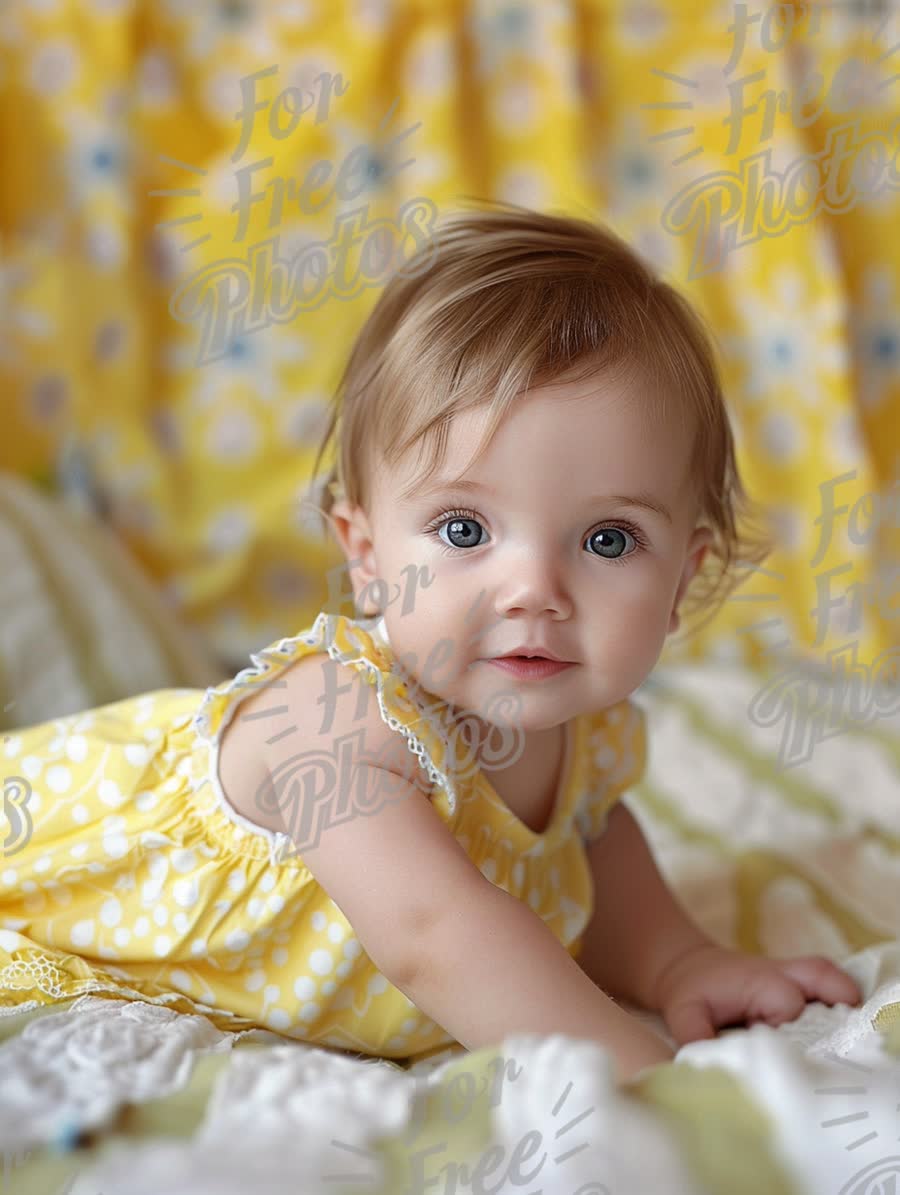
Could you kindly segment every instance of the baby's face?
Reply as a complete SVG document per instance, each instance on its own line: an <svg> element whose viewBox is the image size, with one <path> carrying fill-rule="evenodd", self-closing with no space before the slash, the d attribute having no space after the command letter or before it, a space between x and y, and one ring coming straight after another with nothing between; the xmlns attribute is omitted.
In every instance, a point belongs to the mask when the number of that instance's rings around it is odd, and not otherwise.
<svg viewBox="0 0 900 1195"><path fill-rule="evenodd" d="M534 388L514 407L475 466L465 474L471 490L453 484L477 448L487 408L469 411L453 419L444 465L404 501L400 493L415 478L417 454L401 467L377 469L368 517L357 509L355 529L341 536L347 559L365 558L353 574L355 592L380 577L386 584L374 588L396 597L384 612L391 648L425 690L491 723L491 710L517 711L515 720L525 731L551 728L581 713L599 711L631 694L654 668L668 632L678 625L673 611L708 543L709 531L697 528L688 472L689 432L675 423L653 425L621 388L603 379ZM523 679L489 661L513 649L534 644L546 648L571 665L546 679ZM635 504L639 498L661 509Z"/></svg>

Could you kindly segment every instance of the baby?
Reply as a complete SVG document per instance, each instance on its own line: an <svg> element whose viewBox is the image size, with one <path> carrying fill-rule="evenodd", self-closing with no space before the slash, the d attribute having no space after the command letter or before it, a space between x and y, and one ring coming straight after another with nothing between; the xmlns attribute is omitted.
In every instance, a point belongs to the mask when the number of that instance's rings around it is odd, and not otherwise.
<svg viewBox="0 0 900 1195"><path fill-rule="evenodd" d="M660 1013L677 1045L713 1035L720 1026L794 1020L808 1001L859 1003L855 981L824 957L772 960L721 947L690 920L664 884L623 793L641 777L646 758L643 709L630 697L650 673L690 601L710 612L732 586L736 559L762 560L767 545L738 533L738 515L749 513L710 344L693 310L610 232L586 222L501 205L455 216L388 283L353 347L316 465L333 440L337 464L321 502L348 563L355 613L321 612L312 627L252 655L253 665L214 690L163 690L18 733L12 756L33 761L33 835L0 878L0 1001L44 1001L91 989L200 1011L227 1028L259 1025L301 1040L383 1057L414 1058L456 1041L473 1050L512 1033L565 1033L605 1045L619 1082L674 1056L670 1045L617 1002Z"/></svg>

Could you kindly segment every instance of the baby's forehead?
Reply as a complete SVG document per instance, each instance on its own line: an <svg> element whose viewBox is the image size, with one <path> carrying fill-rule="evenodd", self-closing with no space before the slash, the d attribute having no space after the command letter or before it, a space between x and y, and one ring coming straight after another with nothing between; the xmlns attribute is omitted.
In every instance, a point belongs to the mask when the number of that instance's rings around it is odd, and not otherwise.
<svg viewBox="0 0 900 1195"><path fill-rule="evenodd" d="M426 500L454 494L473 503L518 506L531 494L563 505L584 504L598 497L642 494L671 512L674 520L693 503L695 490L689 439L677 435L671 424L649 422L639 413L630 419L598 418L587 421L572 420L572 436L567 436L561 411L551 429L546 426L533 437L510 423L506 440L502 423L495 438L485 445L471 434L448 436L443 457L429 462L422 453L409 453L396 469L379 472L380 506L386 499L395 507L398 497L404 506L418 506Z"/></svg>

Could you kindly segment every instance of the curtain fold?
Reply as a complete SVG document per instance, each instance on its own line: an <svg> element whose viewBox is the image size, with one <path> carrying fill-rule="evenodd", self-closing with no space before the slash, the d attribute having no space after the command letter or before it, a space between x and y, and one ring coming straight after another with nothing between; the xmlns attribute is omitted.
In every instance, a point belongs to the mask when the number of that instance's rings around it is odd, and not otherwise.
<svg viewBox="0 0 900 1195"><path fill-rule="evenodd" d="M71 460L90 477L101 515L224 660L242 665L249 651L309 623L329 595L327 575L342 559L304 503L330 394L356 332L378 295L379 237L414 238L464 196L502 199L608 222L696 304L716 337L744 475L778 542L777 552L695 640L667 644L667 658L742 657L755 665L788 650L819 656L852 642L868 666L898 645L900 530L900 125L900 20L892 6L569 0L270 1L32 0L0 13L0 297L0 381L4 426L0 466L56 490L72 485ZM287 263L306 250L305 307L291 307ZM354 256L375 226L364 286L351 278ZM869 155L873 170L854 190L852 163Z"/></svg>

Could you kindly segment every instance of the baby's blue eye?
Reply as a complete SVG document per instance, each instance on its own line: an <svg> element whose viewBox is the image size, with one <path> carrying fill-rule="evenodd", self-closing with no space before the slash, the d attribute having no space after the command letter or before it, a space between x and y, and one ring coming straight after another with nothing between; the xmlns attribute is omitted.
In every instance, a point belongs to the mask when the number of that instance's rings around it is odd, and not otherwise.
<svg viewBox="0 0 900 1195"><path fill-rule="evenodd" d="M467 517L465 518L453 518L439 528L438 535L446 529L449 536L457 538L451 538L449 546L456 548L465 548L473 546L478 546L481 541L479 537L479 530L484 531L480 523L475 519Z"/></svg>
<svg viewBox="0 0 900 1195"><path fill-rule="evenodd" d="M598 549L598 554L608 559L617 559L626 553L627 540L635 541L632 536L621 527L600 528L590 536L587 542L595 545Z"/></svg>

